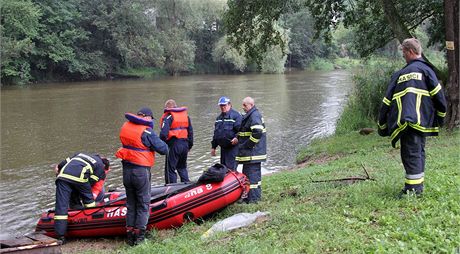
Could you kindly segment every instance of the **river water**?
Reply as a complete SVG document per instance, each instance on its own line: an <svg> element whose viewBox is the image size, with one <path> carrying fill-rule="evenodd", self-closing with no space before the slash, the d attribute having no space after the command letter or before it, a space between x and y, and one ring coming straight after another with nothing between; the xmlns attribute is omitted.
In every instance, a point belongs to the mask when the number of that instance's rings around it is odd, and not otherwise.
<svg viewBox="0 0 460 254"><path fill-rule="evenodd" d="M36 85L24 87L4 87L1 91L1 160L0 183L0 238L9 235L20 235L33 231L41 212L53 208L55 191L53 166L77 151L95 152L108 157L112 163L112 169L106 181L106 188L122 188L121 162L114 155L120 144L118 136L119 130L124 121L124 112L134 112L145 105L151 107L157 120L161 116L164 103L169 98L175 99L178 105L188 107L195 135L194 146L189 154L188 167L191 180L196 180L204 169L219 161L219 157L211 157L210 152L214 120L220 112L216 102L221 95L230 97L236 110L242 112L241 101L246 96L253 97L266 122L268 145L268 161L262 165L264 173L286 169L294 164L296 152L302 147L308 145L313 138L329 135L334 132L336 122L351 88L350 73L343 71L327 72L294 72L282 75L213 75L173 77L152 81L135 80L123 81L107 81ZM152 170L152 185L163 184L164 156L157 156L156 164ZM158 133L159 128L156 122L154 129Z"/></svg>

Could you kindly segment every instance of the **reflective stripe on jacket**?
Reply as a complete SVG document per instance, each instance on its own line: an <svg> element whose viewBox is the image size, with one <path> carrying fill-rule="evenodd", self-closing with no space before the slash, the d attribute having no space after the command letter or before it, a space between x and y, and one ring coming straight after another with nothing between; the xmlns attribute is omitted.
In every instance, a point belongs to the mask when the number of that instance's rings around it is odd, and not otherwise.
<svg viewBox="0 0 460 254"><path fill-rule="evenodd" d="M433 70L426 62L421 59L416 59L409 63L402 69L394 74L388 87L379 112L379 118L378 122L379 134L383 136L390 136L393 148L401 135L408 126L424 136L434 136L438 134L441 125L446 114L446 100L440 84Z"/></svg>
<svg viewBox="0 0 460 254"><path fill-rule="evenodd" d="M164 113L160 120L160 126L163 126L163 122L169 114L170 115L172 116L172 122L168 135L167 140L169 140L173 137L175 137L179 139L187 139L188 137L188 132L187 128L189 127L189 123L187 109L186 107L180 107L182 108L178 108L166 109L165 108Z"/></svg>
<svg viewBox="0 0 460 254"><path fill-rule="evenodd" d="M67 158L66 162L59 172L57 178L68 181L76 182L81 183L85 183L89 182L94 183L100 180L105 178L105 173L103 173L103 166L102 162L99 157L94 157L83 153L79 153L71 158Z"/></svg>
<svg viewBox="0 0 460 254"><path fill-rule="evenodd" d="M253 163L265 161L267 157L266 150L266 131L264 121L261 115L255 106L244 115L243 115L241 127L238 133L238 154L235 160L239 163Z"/></svg>
<svg viewBox="0 0 460 254"><path fill-rule="evenodd" d="M225 148L232 147L231 140L236 137L239 130L241 126L242 117L240 113L231 108L227 113L222 113L216 118L213 138L211 142L212 148L216 148L218 146Z"/></svg>
<svg viewBox="0 0 460 254"><path fill-rule="evenodd" d="M122 145L116 153L116 157L134 164L141 166L152 167L154 164L155 158L154 151L152 151L142 143L141 137L144 132L149 132L148 126L143 125L139 125L128 121L123 124L120 133L120 138Z"/></svg>

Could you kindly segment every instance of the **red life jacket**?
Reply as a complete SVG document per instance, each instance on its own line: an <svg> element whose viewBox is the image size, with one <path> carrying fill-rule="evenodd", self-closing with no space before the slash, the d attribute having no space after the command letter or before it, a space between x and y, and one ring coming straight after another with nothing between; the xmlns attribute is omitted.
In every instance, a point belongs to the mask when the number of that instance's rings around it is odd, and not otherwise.
<svg viewBox="0 0 460 254"><path fill-rule="evenodd" d="M180 107L182 108L177 108L165 109L163 115L160 120L160 126L163 126L163 122L165 118L169 115L172 115L173 119L168 135L167 140L169 140L173 137L175 137L179 139L187 139L188 137L188 129L189 125L187 109L186 107Z"/></svg>
<svg viewBox="0 0 460 254"><path fill-rule="evenodd" d="M154 165L155 155L153 151L152 151L142 143L141 137L143 133L148 127L144 125L139 125L128 121L123 124L120 133L120 139L123 147L119 148L115 155L117 157L137 165L151 167Z"/></svg>

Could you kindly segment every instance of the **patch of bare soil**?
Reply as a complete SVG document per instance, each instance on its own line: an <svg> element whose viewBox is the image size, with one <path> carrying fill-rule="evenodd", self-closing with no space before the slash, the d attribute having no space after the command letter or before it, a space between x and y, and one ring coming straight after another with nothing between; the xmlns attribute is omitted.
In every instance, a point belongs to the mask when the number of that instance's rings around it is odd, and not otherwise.
<svg viewBox="0 0 460 254"><path fill-rule="evenodd" d="M119 237L115 237L113 238L95 238L73 239L69 239L65 244L61 246L62 253L67 254L74 254L87 252L108 253L116 253L116 250L120 248L125 245L125 238Z"/></svg>
<svg viewBox="0 0 460 254"><path fill-rule="evenodd" d="M323 155L308 156L291 169L292 170L297 170L297 169L313 165L319 165L324 164L328 162L336 160L344 156L341 154L330 155L326 154L321 154Z"/></svg>

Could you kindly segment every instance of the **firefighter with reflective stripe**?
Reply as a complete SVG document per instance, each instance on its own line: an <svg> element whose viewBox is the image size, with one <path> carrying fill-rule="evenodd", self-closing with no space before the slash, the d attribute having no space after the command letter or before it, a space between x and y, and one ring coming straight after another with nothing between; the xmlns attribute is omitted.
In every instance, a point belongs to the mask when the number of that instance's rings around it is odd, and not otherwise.
<svg viewBox="0 0 460 254"><path fill-rule="evenodd" d="M165 102L164 113L160 120L160 125L161 129L160 134L160 138L168 144L169 149L169 153L167 158L167 162L165 166L165 183L168 184L177 182L177 177L176 170L179 175L181 182L190 182L187 170L187 161L188 153L193 145L193 128L186 107L177 107L176 101L170 99Z"/></svg>
<svg viewBox="0 0 460 254"><path fill-rule="evenodd" d="M380 136L390 136L393 148L399 139L401 143L401 157L406 173L405 186L401 193L404 194L410 191L420 195L423 191L423 187L425 164L425 136L437 136L446 114L446 100L441 86L431 66L421 58L422 49L420 43L417 39L411 38L403 41L401 49L407 65L392 76L391 81L388 87L379 112L378 128Z"/></svg>
<svg viewBox="0 0 460 254"><path fill-rule="evenodd" d="M75 195L81 197L84 207L95 207L95 201L90 187L99 181L104 180L106 176L105 171L109 169L110 162L96 154L77 153L73 156L68 158L57 165L55 169L57 174L56 185L56 198L54 222L54 226L57 237L64 243L67 229L68 210L72 195Z"/></svg>
<svg viewBox="0 0 460 254"><path fill-rule="evenodd" d="M238 142L237 134L240 128L241 124L242 118L241 114L232 108L231 102L229 98L225 97L221 97L218 102L221 112L217 118L216 118L213 138L211 142L212 147L211 152L211 156L216 156L216 149L219 145L221 149L220 163L226 166L228 169L236 171L237 165L235 158L237 154L238 150L237 144Z"/></svg>
<svg viewBox="0 0 460 254"><path fill-rule="evenodd" d="M260 113L255 105L254 99L250 97L243 98L243 109L245 113L242 118L242 122L240 130L238 133L238 153L236 160L239 164L243 164L243 173L248 177L250 184L250 188L247 199L242 201L253 203L257 203L261 198L261 162L266 161L267 156L266 151L266 131L264 121Z"/></svg>
<svg viewBox="0 0 460 254"><path fill-rule="evenodd" d="M116 157L122 159L123 173L123 182L126 192L127 200L126 204L127 210L126 218L127 236L127 243L132 246L141 243L145 238L145 233L149 215L150 194L151 186L151 174L150 170L155 161L155 151L163 155L168 154L168 147L153 131L153 114L150 108L145 107L140 109L136 115L126 112L125 117L129 120L123 124L120 133L120 139L123 146L116 152Z"/></svg>

